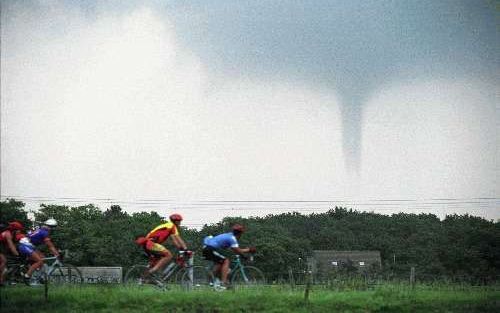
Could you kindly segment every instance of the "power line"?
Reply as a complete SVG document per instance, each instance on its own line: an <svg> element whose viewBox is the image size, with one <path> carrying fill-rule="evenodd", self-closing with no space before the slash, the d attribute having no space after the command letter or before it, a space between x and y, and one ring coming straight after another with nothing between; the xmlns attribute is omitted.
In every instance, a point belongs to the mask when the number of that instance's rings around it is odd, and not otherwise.
<svg viewBox="0 0 500 313"><path fill-rule="evenodd" d="M441 204L441 202L466 203L474 204L492 201L500 203L500 198L495 197L469 198L440 198L418 199L368 199L360 200L346 199L316 200L203 200L181 201L173 199L148 199L126 200L119 199L108 197L55 197L33 196L22 196L6 195L0 197L0 199L10 199L43 202L43 201L52 202L58 201L77 202L85 202L94 201L136 204L174 203L187 203L199 205L217 205L215 204L225 205L231 204L270 203L337 203L363 205L375 205L379 202L416 202L422 204ZM397 203L393 204L387 203L383 205L398 205Z"/></svg>
<svg viewBox="0 0 500 313"><path fill-rule="evenodd" d="M27 202L32 205L40 204L55 205L63 205L68 206L82 204L92 204L98 207L104 205L119 205L126 211L133 213L140 211L156 211L161 212L167 210L207 212L218 212L214 215L225 214L222 212L232 212L236 214L243 214L248 211L258 215L267 214L279 214L288 212L309 213L322 213L339 206L357 210L363 212L413 212L429 212L444 216L449 213L480 212L484 215L490 214L491 210L497 210L500 206L500 198L495 197L469 198L445 198L415 199L375 199L363 200L345 199L319 200L206 200L178 201L171 199L149 199L143 198L136 200L123 200L106 197L54 197L32 196L1 196L0 199L5 200L9 198Z"/></svg>

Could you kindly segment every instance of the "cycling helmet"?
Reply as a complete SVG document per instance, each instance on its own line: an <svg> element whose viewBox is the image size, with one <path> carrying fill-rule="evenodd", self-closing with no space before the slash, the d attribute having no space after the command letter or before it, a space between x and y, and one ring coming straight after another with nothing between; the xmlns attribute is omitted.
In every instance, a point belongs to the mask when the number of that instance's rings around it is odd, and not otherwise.
<svg viewBox="0 0 500 313"><path fill-rule="evenodd" d="M232 226L232 229L233 233L243 233L245 231L245 227L244 226L239 224L236 224Z"/></svg>
<svg viewBox="0 0 500 313"><path fill-rule="evenodd" d="M169 219L173 222L178 221L182 221L183 219L181 215L179 214L173 214L169 216Z"/></svg>
<svg viewBox="0 0 500 313"><path fill-rule="evenodd" d="M24 228L22 224L20 222L14 221L7 224L9 225L9 229L12 230L22 230Z"/></svg>
<svg viewBox="0 0 500 313"><path fill-rule="evenodd" d="M44 225L51 227L56 227L58 224L56 220L52 218L50 218L44 222Z"/></svg>

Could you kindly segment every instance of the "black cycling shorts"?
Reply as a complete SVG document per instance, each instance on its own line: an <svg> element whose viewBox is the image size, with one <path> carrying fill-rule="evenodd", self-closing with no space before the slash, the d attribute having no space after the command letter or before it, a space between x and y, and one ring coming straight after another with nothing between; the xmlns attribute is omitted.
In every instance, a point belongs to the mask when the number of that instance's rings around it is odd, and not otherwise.
<svg viewBox="0 0 500 313"><path fill-rule="evenodd" d="M217 249L210 246L205 246L203 249L202 254L205 259L208 260L221 264L222 263L226 260L226 257L224 255L217 251Z"/></svg>

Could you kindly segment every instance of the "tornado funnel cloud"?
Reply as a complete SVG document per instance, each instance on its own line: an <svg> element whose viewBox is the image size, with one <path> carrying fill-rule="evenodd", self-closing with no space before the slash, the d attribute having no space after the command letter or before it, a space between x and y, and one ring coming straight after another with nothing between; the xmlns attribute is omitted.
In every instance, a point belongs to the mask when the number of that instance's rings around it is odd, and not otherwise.
<svg viewBox="0 0 500 313"><path fill-rule="evenodd" d="M347 171L351 174L358 174L360 169L361 155L360 157L361 145L362 106L358 103L357 104L349 103L344 103L341 107L342 121L342 148L344 161Z"/></svg>

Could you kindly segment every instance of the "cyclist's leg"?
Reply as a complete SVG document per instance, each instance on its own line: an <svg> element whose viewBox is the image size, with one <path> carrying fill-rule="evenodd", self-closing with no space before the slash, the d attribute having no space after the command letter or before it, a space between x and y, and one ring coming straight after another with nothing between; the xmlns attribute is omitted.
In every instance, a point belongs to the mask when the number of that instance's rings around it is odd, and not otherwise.
<svg viewBox="0 0 500 313"><path fill-rule="evenodd" d="M228 276L229 272L230 260L226 258L221 265L221 280L223 285L227 285L228 283Z"/></svg>
<svg viewBox="0 0 500 313"><path fill-rule="evenodd" d="M42 268L44 263L44 259L43 261L44 256L40 251L36 250L35 250L33 254L31 255L29 259L32 263L26 274L31 277L31 276L34 271Z"/></svg>
<svg viewBox="0 0 500 313"><path fill-rule="evenodd" d="M6 268L7 261L6 256L2 253L0 253L0 286L4 285L3 284L6 272L5 270Z"/></svg>
<svg viewBox="0 0 500 313"><path fill-rule="evenodd" d="M28 246L20 245L19 250L22 255L27 257L31 264L24 276L29 279L32 275L34 271L42 267L44 262L43 261L43 254L32 247Z"/></svg>
<svg viewBox="0 0 500 313"><path fill-rule="evenodd" d="M172 255L171 252L162 245L157 243L149 242L146 246L145 248L147 252L155 256L159 257L159 259L154 266L149 269L148 274L151 274L156 272L160 270L172 259Z"/></svg>
<svg viewBox="0 0 500 313"><path fill-rule="evenodd" d="M203 249L203 255L206 260L213 261L214 265L212 270L214 278L220 277L223 283L227 283L227 278L229 270L229 265L230 263L228 259L214 248L208 246ZM224 273L224 266L227 262L227 267ZM224 279L225 276L225 281Z"/></svg>

